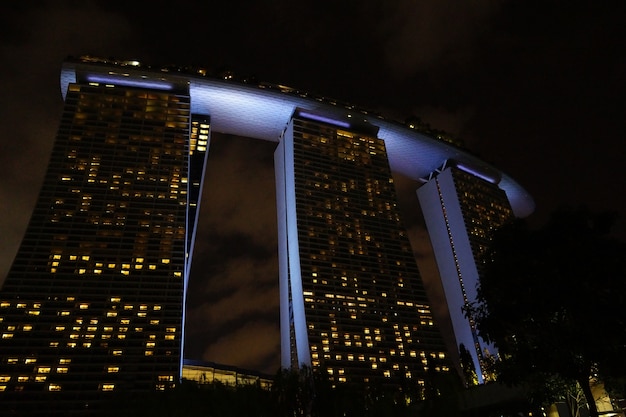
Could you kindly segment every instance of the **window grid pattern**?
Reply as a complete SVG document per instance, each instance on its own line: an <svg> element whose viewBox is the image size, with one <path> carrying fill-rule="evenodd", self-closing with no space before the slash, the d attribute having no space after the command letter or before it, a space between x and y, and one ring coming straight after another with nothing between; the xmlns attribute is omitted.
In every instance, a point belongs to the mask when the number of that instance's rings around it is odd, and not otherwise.
<svg viewBox="0 0 626 417"><path fill-rule="evenodd" d="M293 130L296 201L302 282L312 366L324 368L332 382L373 382L396 385L403 379L412 379L423 386L429 367L439 371L449 371L449 364L444 344L433 318L408 238L400 220L394 186L383 140L294 117Z"/></svg>
<svg viewBox="0 0 626 417"><path fill-rule="evenodd" d="M42 190L24 238L0 295L0 392L30 392L35 407L38 393L60 392L59 400L77 401L82 404L106 391L166 389L178 379L181 346L184 272L188 198L190 107L188 96L109 86L72 84L69 88L61 122ZM195 154L207 152L195 143Z"/></svg>

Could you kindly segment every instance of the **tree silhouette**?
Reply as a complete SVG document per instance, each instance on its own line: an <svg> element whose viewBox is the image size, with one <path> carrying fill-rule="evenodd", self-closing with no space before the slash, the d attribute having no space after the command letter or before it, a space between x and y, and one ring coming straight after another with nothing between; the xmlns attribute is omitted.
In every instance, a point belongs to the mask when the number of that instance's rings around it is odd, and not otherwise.
<svg viewBox="0 0 626 417"><path fill-rule="evenodd" d="M473 386L478 385L478 379L474 362L472 357L469 351L462 342L459 346L460 363L462 370L466 386Z"/></svg>
<svg viewBox="0 0 626 417"><path fill-rule="evenodd" d="M480 280L477 302L472 308L480 335L486 340L495 343L501 357L498 367L499 380L512 384L523 384L542 389L546 393L558 385L547 386L546 381L562 381L566 385L577 382L583 390L591 416L597 417L598 413L590 387L590 378L605 380L622 377L626 374L626 317L625 302L626 292L625 245L608 234L615 218L606 214L595 214L583 209L557 211L545 226L532 231L524 221L518 221L503 228L495 235L492 246L485 259L485 274Z"/></svg>

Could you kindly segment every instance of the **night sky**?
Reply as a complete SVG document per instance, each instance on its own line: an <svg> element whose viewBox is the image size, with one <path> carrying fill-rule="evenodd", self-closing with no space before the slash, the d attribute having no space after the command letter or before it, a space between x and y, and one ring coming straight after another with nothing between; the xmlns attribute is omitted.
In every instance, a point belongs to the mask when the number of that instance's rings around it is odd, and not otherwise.
<svg viewBox="0 0 626 417"><path fill-rule="evenodd" d="M236 75L281 84L355 104L403 121L412 115L463 140L471 151L511 175L533 195L538 208L529 220L540 225L556 207L585 205L595 210L612 210L621 214L616 233L626 241L626 177L623 166L626 155L626 1L590 2L489 0L462 2L452 0L230 1L217 5L210 1L57 1L1 2L0 17L0 281L4 277L22 237L42 181L62 109L59 79L63 58L87 54L161 64L199 65L217 73L228 69ZM273 150L276 144L216 134L213 138L202 205L202 221L190 286L186 356L272 373L279 367L278 295ZM397 184L407 225L427 286L437 293L431 280L432 262L414 192L416 185L397 177Z"/></svg>

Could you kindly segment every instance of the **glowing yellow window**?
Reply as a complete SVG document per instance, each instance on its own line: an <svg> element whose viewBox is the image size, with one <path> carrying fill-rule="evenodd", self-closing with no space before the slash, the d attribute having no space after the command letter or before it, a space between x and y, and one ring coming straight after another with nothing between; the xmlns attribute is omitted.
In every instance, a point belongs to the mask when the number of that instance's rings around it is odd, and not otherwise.
<svg viewBox="0 0 626 417"><path fill-rule="evenodd" d="M49 373L51 369L51 367L47 366L38 366L36 370L37 373Z"/></svg>
<svg viewBox="0 0 626 417"><path fill-rule="evenodd" d="M153 351L149 350L146 350L145 352L145 356L151 356L153 355Z"/></svg>
<svg viewBox="0 0 626 417"><path fill-rule="evenodd" d="M119 372L119 366L108 366L107 368L107 372L110 373L115 373Z"/></svg>
<svg viewBox="0 0 626 417"><path fill-rule="evenodd" d="M27 382L29 380L29 376L18 376L18 382Z"/></svg>
<svg viewBox="0 0 626 417"><path fill-rule="evenodd" d="M35 378L35 382L45 382L47 378L47 376L43 375L37 375Z"/></svg>
<svg viewBox="0 0 626 417"><path fill-rule="evenodd" d="M175 335L171 334L167 334L166 336L165 334L165 340L175 340Z"/></svg>
<svg viewBox="0 0 626 417"><path fill-rule="evenodd" d="M48 391L61 391L61 385L58 384L54 384L52 383L48 385Z"/></svg>
<svg viewBox="0 0 626 417"><path fill-rule="evenodd" d="M7 361L8 364L16 364L18 363L18 359L16 358L8 358Z"/></svg>
<svg viewBox="0 0 626 417"><path fill-rule="evenodd" d="M26 324L28 325L24 325L23 327L23 331L31 331L32 329L32 325Z"/></svg>
<svg viewBox="0 0 626 417"><path fill-rule="evenodd" d="M87 309L89 308L89 304L87 303L83 303L79 305L79 308L82 309Z"/></svg>
<svg viewBox="0 0 626 417"><path fill-rule="evenodd" d="M159 324L159 320L157 319L152 319L154 320L150 320L150 324L153 325L157 325Z"/></svg>
<svg viewBox="0 0 626 417"><path fill-rule="evenodd" d="M109 383L104 383L103 385L102 383L101 390L104 391L113 391L115 387L115 384Z"/></svg>
<svg viewBox="0 0 626 417"><path fill-rule="evenodd" d="M69 358L60 358L59 360L59 364L67 364L71 363L71 359Z"/></svg>
<svg viewBox="0 0 626 417"><path fill-rule="evenodd" d="M11 378L10 375L0 375L0 382L9 382Z"/></svg>
<svg viewBox="0 0 626 417"><path fill-rule="evenodd" d="M10 307L11 304L8 302L4 301L0 303L0 307L4 308L9 307Z"/></svg>
<svg viewBox="0 0 626 417"><path fill-rule="evenodd" d="M56 370L57 373L67 373L68 371L68 367L57 367Z"/></svg>
<svg viewBox="0 0 626 417"><path fill-rule="evenodd" d="M121 350L114 350L112 353L113 355L118 356L123 354L123 351Z"/></svg>
<svg viewBox="0 0 626 417"><path fill-rule="evenodd" d="M13 337L13 333L3 333L2 335L2 339L9 339Z"/></svg>
<svg viewBox="0 0 626 417"><path fill-rule="evenodd" d="M113 311L109 311L108 313L107 311L107 317L115 317L117 316L117 312Z"/></svg>

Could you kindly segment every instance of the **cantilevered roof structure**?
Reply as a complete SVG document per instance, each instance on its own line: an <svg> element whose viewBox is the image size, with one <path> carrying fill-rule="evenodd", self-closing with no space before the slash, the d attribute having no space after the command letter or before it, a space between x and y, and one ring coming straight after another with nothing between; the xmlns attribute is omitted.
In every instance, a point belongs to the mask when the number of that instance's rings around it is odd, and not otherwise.
<svg viewBox="0 0 626 417"><path fill-rule="evenodd" d="M277 142L296 108L307 110L342 120L354 120L355 124L366 122L379 128L378 137L385 141L391 169L414 180L421 180L443 165L445 161L451 160L489 176L505 191L516 217L526 217L535 210L534 200L524 188L504 172L466 151L446 142L430 137L403 124L335 101L309 95L281 85L245 83L228 79L215 78L203 75L204 71L188 72L169 68L165 69L142 67L135 61L113 62L97 59L86 63L84 58L75 62L65 61L61 74L61 88L64 96L69 83L83 81L105 84L143 87L191 94L192 113L208 114L211 118L212 131Z"/></svg>

